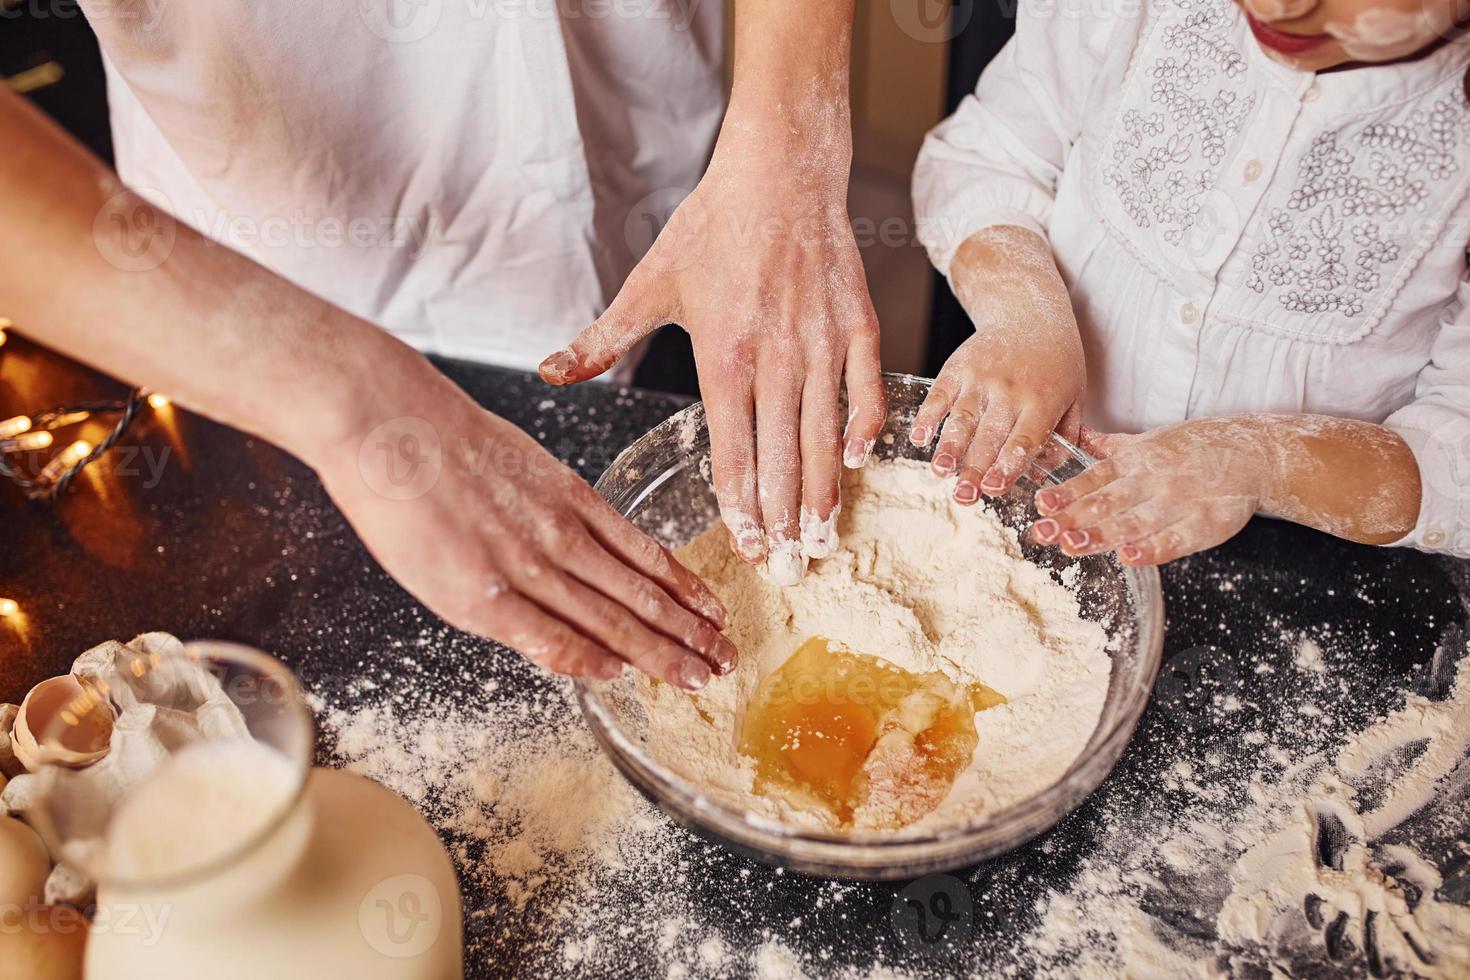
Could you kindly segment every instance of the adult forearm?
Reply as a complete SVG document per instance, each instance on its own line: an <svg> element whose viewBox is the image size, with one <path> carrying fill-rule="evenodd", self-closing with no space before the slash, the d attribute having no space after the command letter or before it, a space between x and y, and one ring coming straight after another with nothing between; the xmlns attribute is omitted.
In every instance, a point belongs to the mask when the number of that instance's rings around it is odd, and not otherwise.
<svg viewBox="0 0 1470 980"><path fill-rule="evenodd" d="M23 248L13 248L0 268L0 311L15 320L26 335L122 379L168 392L177 402L310 457L318 441L346 437L372 398L369 378L433 369L384 332L284 280L258 264L175 221L122 186L114 174L29 105L0 88L0 179L11 191L0 197L0 223Z"/></svg>
<svg viewBox="0 0 1470 980"><path fill-rule="evenodd" d="M756 127L785 137L802 148L816 175L845 183L851 158L850 69L854 0L838 0L816 4L791 3L787 0L735 0L734 72L730 110L725 130Z"/></svg>

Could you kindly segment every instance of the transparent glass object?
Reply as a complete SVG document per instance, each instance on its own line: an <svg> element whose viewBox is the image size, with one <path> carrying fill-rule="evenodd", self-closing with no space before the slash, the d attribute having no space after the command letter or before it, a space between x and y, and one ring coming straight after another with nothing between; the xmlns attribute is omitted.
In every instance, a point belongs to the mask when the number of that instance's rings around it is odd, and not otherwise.
<svg viewBox="0 0 1470 980"><path fill-rule="evenodd" d="M629 675L610 682L576 682L579 707L596 738L625 777L677 822L711 840L765 862L812 874L855 879L905 879L971 865L1011 850L1051 828L1104 780L1122 753L1145 706L1160 665L1165 620L1157 571L1124 567L1111 553L1078 558L1021 536L1026 558L1067 578L1085 617L1100 624L1108 634L1111 666L1108 692L1097 726L1081 755L1056 783L1036 795L967 824L928 832L813 833L718 804L661 764L647 749L649 720ZM719 514L710 479L709 441L702 405L692 405L650 431L620 454L595 486L620 513L669 547L681 546L714 524ZM981 500L1011 526L1022 530L1037 518L1032 501L1036 490L1071 479L1092 461L1085 453L1055 435L1023 478L1005 497ZM927 459L930 451L910 445L908 429L930 386L927 379L887 373L888 417L874 452L875 459Z"/></svg>

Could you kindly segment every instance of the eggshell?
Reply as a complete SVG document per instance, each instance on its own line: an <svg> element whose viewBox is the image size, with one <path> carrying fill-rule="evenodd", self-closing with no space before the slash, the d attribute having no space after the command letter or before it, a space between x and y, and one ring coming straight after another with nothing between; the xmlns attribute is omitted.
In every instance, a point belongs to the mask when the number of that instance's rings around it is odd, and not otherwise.
<svg viewBox="0 0 1470 980"><path fill-rule="evenodd" d="M0 776L13 777L25 771L24 767L15 756L12 741L12 729L19 710L18 704L0 704Z"/></svg>
<svg viewBox="0 0 1470 980"><path fill-rule="evenodd" d="M14 725L12 739L15 755L28 770L35 772L45 760L79 769L107 756L115 717L112 706L85 688L71 675L62 675L42 682L31 689L20 706ZM54 738L59 735L62 742L43 755L39 745L40 738Z"/></svg>
<svg viewBox="0 0 1470 980"><path fill-rule="evenodd" d="M4 928L0 928L0 980L81 980L88 931L85 918L78 910L62 907L41 906L22 910L11 910L5 917Z"/></svg>
<svg viewBox="0 0 1470 980"><path fill-rule="evenodd" d="M0 910L40 902L44 892L45 881L51 869L49 854L43 842L29 826L11 817L0 817Z"/></svg>

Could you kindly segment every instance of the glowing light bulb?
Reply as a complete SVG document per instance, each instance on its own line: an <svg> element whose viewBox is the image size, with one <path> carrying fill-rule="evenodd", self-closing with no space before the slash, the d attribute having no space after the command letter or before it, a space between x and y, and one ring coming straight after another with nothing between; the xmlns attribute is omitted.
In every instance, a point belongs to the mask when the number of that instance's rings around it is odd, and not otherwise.
<svg viewBox="0 0 1470 980"><path fill-rule="evenodd" d="M18 602L9 598L0 598L0 617L8 618L17 614L20 609Z"/></svg>
<svg viewBox="0 0 1470 980"><path fill-rule="evenodd" d="M170 399L165 395L154 391L147 396L148 405L157 411L171 405Z"/></svg>
<svg viewBox="0 0 1470 980"><path fill-rule="evenodd" d="M0 421L0 439L10 439L31 429L32 422L29 416L18 416Z"/></svg>
<svg viewBox="0 0 1470 980"><path fill-rule="evenodd" d="M91 412L84 410L77 410L49 418L48 423L49 428L60 428L74 425L91 418Z"/></svg>
<svg viewBox="0 0 1470 980"><path fill-rule="evenodd" d="M77 440L62 450L45 465L40 474L40 479L44 482L54 482L93 451L92 445L84 440Z"/></svg>
<svg viewBox="0 0 1470 980"><path fill-rule="evenodd" d="M49 448L53 442L53 434L45 430L25 432L13 438L0 441L0 449L9 452L21 452Z"/></svg>

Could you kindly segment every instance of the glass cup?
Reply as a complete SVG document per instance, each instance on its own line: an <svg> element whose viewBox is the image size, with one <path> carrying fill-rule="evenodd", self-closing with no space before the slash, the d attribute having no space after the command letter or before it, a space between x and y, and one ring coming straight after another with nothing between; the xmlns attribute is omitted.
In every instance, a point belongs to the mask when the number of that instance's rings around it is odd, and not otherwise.
<svg viewBox="0 0 1470 980"><path fill-rule="evenodd" d="M313 720L294 676L279 661L253 648L225 642L181 643L154 633L130 645L106 644L87 654L73 669L80 693L37 724L36 740L41 760L37 790L26 815L46 841L56 859L84 873L106 891L176 891L206 882L216 886L248 862L250 869L231 884L242 900L291 867L309 833L310 819L302 799L314 752ZM102 759L79 767L71 749L79 729L111 728L110 749Z"/></svg>

